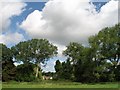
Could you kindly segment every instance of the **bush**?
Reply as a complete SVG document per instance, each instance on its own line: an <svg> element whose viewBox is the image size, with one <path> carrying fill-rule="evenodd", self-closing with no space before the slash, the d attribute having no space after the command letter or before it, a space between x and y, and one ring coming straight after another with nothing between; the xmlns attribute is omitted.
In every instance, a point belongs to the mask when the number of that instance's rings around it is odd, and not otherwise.
<svg viewBox="0 0 120 90"><path fill-rule="evenodd" d="M4 82L5 81L6 82L12 80L16 79L15 78L16 73L16 69L15 65L14 65L12 60L6 60L2 61L2 81Z"/></svg>
<svg viewBox="0 0 120 90"><path fill-rule="evenodd" d="M36 64L32 64L31 63L27 64L24 64L17 66L17 72L16 77L16 81L20 81L21 82L22 81L29 82L37 80L36 79L34 71L35 65Z"/></svg>

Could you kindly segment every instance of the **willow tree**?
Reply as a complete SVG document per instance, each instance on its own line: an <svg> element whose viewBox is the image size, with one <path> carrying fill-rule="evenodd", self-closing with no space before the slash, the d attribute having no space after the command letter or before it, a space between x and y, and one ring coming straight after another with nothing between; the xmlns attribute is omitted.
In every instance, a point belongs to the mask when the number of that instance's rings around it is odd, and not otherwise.
<svg viewBox="0 0 120 90"><path fill-rule="evenodd" d="M31 39L33 40L29 40L27 41L21 42L15 46L11 48L12 51L15 59L17 60L15 61L21 62L21 61L25 64L31 63L35 63L36 65L36 77L38 77L39 70L40 66L40 63L44 63L57 54L57 47L50 43L48 40L44 39Z"/></svg>

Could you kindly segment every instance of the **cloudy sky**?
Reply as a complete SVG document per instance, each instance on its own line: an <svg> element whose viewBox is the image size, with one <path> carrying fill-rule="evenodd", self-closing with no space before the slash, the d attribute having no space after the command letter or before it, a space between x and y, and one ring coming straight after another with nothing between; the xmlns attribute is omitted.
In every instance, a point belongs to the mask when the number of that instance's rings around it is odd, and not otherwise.
<svg viewBox="0 0 120 90"><path fill-rule="evenodd" d="M0 17L0 28L2 32L1 31L0 38L0 43L3 43L10 47L20 42L20 41L24 41L33 38L45 38L55 45L58 46L58 51L59 53L57 57L55 57L48 62L47 66L42 69L45 71L54 71L54 66L55 60L59 59L63 62L65 57L62 56L62 51L67 47L64 47L70 43L68 42L78 42L83 44L84 45L88 45L87 41L89 36L97 34L102 28L107 27L113 26L118 23L118 1L116 0L65 0L37 0L29 2L28 1L18 0L10 0L6 2L3 2L3 0L0 0L2 2L0 6Z"/></svg>

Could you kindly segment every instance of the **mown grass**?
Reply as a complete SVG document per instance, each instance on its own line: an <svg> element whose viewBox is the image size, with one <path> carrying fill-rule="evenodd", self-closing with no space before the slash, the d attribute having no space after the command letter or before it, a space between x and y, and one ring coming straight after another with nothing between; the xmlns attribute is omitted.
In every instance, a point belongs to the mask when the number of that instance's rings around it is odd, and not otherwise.
<svg viewBox="0 0 120 90"><path fill-rule="evenodd" d="M77 82L63 81L44 81L40 82L6 82L2 83L2 88L118 88L119 84L117 83L103 83L89 84L82 84Z"/></svg>

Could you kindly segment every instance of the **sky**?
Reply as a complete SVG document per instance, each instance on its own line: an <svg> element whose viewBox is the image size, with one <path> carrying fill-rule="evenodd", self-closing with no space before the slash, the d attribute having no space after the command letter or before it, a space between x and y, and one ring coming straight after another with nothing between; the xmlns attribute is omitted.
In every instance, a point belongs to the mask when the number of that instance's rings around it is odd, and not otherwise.
<svg viewBox="0 0 120 90"><path fill-rule="evenodd" d="M27 0L26 1L20 0L8 0L7 2L3 2L3 0L0 0L2 2L0 6L0 17L0 28L1 32L0 37L0 43L4 43L9 48L13 46L22 41L25 41L34 38L43 38L47 39L52 43L58 47L58 56L53 58L48 61L46 67L42 67L43 71L55 71L54 69L55 61L59 59L61 61L65 61L66 57L62 55L62 51L66 49L66 45L67 45L71 42L77 42L83 44L84 46L88 46L88 39L91 35L95 35L96 34L102 29L106 27L110 27L113 26L118 23L118 0L38 0L31 0L31 2Z"/></svg>

